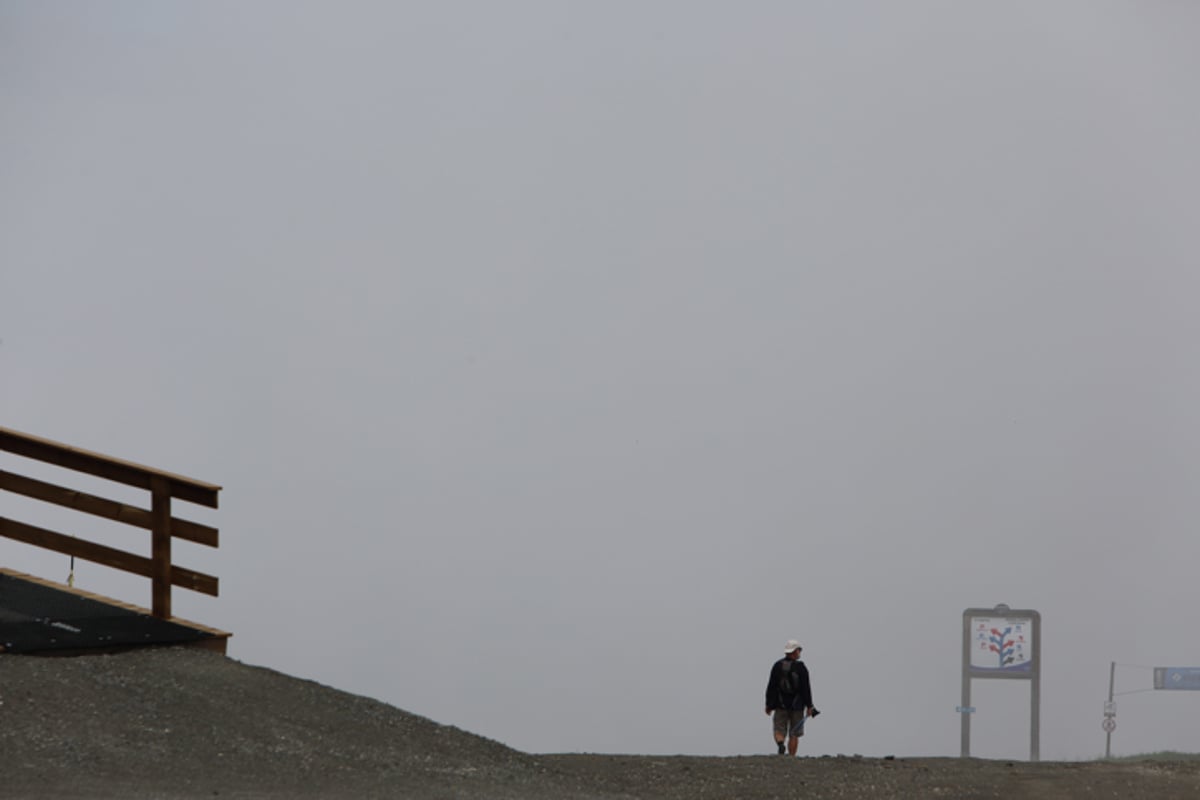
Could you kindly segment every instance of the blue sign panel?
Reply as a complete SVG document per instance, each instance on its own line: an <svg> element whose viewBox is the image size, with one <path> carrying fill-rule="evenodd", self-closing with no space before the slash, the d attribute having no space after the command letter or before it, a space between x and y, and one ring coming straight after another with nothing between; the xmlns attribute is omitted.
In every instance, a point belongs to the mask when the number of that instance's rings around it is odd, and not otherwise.
<svg viewBox="0 0 1200 800"><path fill-rule="evenodd" d="M1180 690L1200 690L1200 667L1154 667L1154 689Z"/></svg>

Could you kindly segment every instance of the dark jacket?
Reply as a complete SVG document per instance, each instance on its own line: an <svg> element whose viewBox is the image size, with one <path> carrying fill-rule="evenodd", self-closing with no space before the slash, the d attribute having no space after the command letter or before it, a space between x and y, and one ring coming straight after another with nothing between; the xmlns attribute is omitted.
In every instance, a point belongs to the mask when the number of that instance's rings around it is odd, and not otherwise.
<svg viewBox="0 0 1200 800"><path fill-rule="evenodd" d="M785 657L776 662L771 669L770 676L766 689L766 709L776 709L799 710L812 706L812 695L808 670L803 662L797 659L793 661ZM790 669L798 673L798 694L784 694L780 688L784 662L790 662Z"/></svg>

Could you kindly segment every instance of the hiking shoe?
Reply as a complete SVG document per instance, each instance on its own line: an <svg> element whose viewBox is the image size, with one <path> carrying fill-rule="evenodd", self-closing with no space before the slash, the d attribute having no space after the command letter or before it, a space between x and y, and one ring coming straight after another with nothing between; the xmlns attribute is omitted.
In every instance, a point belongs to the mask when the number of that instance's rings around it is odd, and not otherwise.
<svg viewBox="0 0 1200 800"><path fill-rule="evenodd" d="M778 750L778 754L783 755L785 754L785 742L778 742L777 745Z"/></svg>

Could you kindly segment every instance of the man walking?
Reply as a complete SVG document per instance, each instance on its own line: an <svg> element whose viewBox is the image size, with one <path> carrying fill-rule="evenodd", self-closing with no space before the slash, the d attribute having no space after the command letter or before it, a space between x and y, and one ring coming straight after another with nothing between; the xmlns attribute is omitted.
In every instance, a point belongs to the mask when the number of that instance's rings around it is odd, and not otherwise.
<svg viewBox="0 0 1200 800"><path fill-rule="evenodd" d="M766 714L773 715L773 732L779 755L785 754L785 739L787 753L794 756L797 751L799 737L804 735L804 724L808 715L818 713L812 707L812 696L809 676L806 666L800 659L801 647L797 641L789 640L785 646L785 656L773 664L766 690Z"/></svg>

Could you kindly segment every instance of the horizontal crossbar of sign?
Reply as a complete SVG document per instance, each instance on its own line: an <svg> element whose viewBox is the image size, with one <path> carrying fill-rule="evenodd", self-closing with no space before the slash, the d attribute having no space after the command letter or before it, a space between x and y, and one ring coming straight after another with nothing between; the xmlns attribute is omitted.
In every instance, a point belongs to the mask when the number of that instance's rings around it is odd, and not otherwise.
<svg viewBox="0 0 1200 800"><path fill-rule="evenodd" d="M153 529L153 519L149 510L80 492L9 472L0 469L0 489L123 523L149 530ZM218 547L218 529L208 526L171 516L171 536L214 547Z"/></svg>
<svg viewBox="0 0 1200 800"><path fill-rule="evenodd" d="M172 497L214 508L218 508L218 494L221 487L194 479L96 453L9 429L0 427L0 450L144 489L150 490L153 478L166 479Z"/></svg>
<svg viewBox="0 0 1200 800"><path fill-rule="evenodd" d="M154 578L153 560L148 558L9 519L0 516L0 536L80 558L148 578ZM218 578L185 568L172 565L170 569L170 581L173 585L213 596L218 596Z"/></svg>
<svg viewBox="0 0 1200 800"><path fill-rule="evenodd" d="M1200 667L1154 667L1154 688L1168 690L1200 690Z"/></svg>

